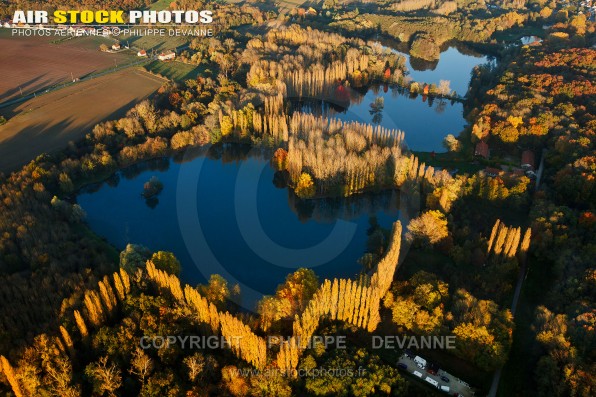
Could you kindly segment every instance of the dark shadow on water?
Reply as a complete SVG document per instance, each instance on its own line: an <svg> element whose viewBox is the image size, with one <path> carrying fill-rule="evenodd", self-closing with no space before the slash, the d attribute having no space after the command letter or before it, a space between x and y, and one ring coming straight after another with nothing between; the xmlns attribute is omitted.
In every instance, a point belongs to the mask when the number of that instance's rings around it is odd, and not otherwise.
<svg viewBox="0 0 596 397"><path fill-rule="evenodd" d="M289 183L290 179L288 171L282 170L284 171L276 171L273 178L272 182L275 187L280 189L287 188Z"/></svg>
<svg viewBox="0 0 596 397"><path fill-rule="evenodd" d="M400 205L400 195L398 191L390 190L372 193L364 193L348 197L326 198L311 199L305 200L298 198L291 189L288 189L288 203L293 212L297 215L298 219L303 222L313 219L319 222L332 222L338 219L349 220L357 218L364 214L375 213L379 211L383 211L389 213L398 213Z"/></svg>
<svg viewBox="0 0 596 397"><path fill-rule="evenodd" d="M157 197L153 196L149 198L147 198L145 199L145 203L149 208L154 209L156 208L159 203L159 199Z"/></svg>
<svg viewBox="0 0 596 397"><path fill-rule="evenodd" d="M224 163L231 163L246 160L251 152L251 145L247 144L221 143L210 146L207 152L207 158L214 160L220 160Z"/></svg>
<svg viewBox="0 0 596 397"><path fill-rule="evenodd" d="M135 164L122 170L121 172L122 176L126 179L133 179L143 172L150 170L153 171L159 171L163 172L168 170L170 166L170 157L163 157L145 161L140 163Z"/></svg>

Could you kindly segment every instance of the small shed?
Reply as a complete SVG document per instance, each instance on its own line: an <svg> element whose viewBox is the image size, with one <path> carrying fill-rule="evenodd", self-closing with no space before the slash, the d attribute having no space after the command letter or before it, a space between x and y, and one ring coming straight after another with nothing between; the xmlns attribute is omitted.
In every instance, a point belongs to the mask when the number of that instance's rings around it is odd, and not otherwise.
<svg viewBox="0 0 596 397"><path fill-rule="evenodd" d="M483 170L484 174L491 177L495 177L501 175L503 171L501 169L490 167L488 167Z"/></svg>

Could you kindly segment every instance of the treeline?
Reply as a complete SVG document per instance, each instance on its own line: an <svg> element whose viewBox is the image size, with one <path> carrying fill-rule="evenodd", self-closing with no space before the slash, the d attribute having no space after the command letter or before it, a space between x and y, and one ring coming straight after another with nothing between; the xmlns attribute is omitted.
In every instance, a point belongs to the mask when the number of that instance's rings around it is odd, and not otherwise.
<svg viewBox="0 0 596 397"><path fill-rule="evenodd" d="M500 220L497 220L492 229L490 238L488 242L487 255L488 257L492 254L497 258L501 257L506 258L511 258L515 257L519 248L520 254L525 260L530 244L531 236L531 228L526 229L522 240L521 233L521 228L509 228L503 224Z"/></svg>
<svg viewBox="0 0 596 397"><path fill-rule="evenodd" d="M304 29L297 25L269 29L264 38L254 38L249 41L243 57L257 60L251 63L247 78L248 87L253 88L265 93L277 93L281 83L285 86L287 94L292 97L320 97L328 94L346 80L353 86L364 86L373 81L395 81L405 73L405 58L386 50L378 44L357 39L311 29Z"/></svg>
<svg viewBox="0 0 596 397"><path fill-rule="evenodd" d="M296 112L290 120L287 162L286 167L294 184L298 185L301 175L306 172L313 177L317 194L327 195L334 192L346 196L374 187L378 189L391 186L393 182L391 167L393 161L402 156L403 132L355 122L345 122L335 119L329 119Z"/></svg>
<svg viewBox="0 0 596 397"><path fill-rule="evenodd" d="M152 262L147 262L147 276L162 289L167 291L174 297L178 304L186 305L191 308L192 312L200 322L209 325L214 334L219 334L229 342L232 351L240 358L251 364L258 369L263 369L267 363L266 340L254 334L252 330L239 319L228 312L220 312L214 304L210 302L195 289L187 285L182 289L179 278L162 270L156 269Z"/></svg>
<svg viewBox="0 0 596 397"><path fill-rule="evenodd" d="M260 370L276 367L291 377L298 365L300 354L310 343L310 339L323 319L340 320L373 332L380 320L380 301L391 285L399 257L401 237L401 227L398 221L394 226L388 250L371 277L359 281L343 280L326 281L312 294L301 295L300 291L306 280L299 270L292 284L280 287L289 294L282 293L279 298L290 302L306 297L305 308L297 312L293 325L294 334L273 357L269 357L265 336L260 336L251 328L257 323L252 316L232 313L220 309L217 304L230 297L226 281L214 275L208 285L195 288L181 285L179 278L171 272L179 271L174 257L170 253L158 252L142 263L150 254L139 247L129 246L120 256L122 269L99 281L94 288L85 290L66 312L61 324L52 333L36 335L34 343L10 361L4 355L0 359L0 367L10 388L16 396L31 397L46 394L65 396L100 394L180 395L184 389L195 396L199 387L222 387L232 395L247 395L249 389L258 390L274 381L276 387L262 395L277 396L277 388L288 390L288 378L277 376L265 379L260 375L239 376L232 373L239 367L226 365L240 359ZM204 336L219 335L225 339L234 359L221 352L216 355L186 351L179 346L165 345L148 349L139 347L139 339L162 335L178 335L189 330ZM251 382L246 391L237 390L238 382Z"/></svg>
<svg viewBox="0 0 596 397"><path fill-rule="evenodd" d="M380 300L387 292L392 282L398 263L401 245L401 223L398 221L394 224L388 250L383 258L378 264L369 282L355 281L342 279L326 280L315 293L303 313L296 317L293 324L293 335L289 340L282 343L276 359L277 365L282 371L290 376L295 377L299 359L303 351L311 342L312 337L323 319L327 319L343 321L371 332L375 330L380 321Z"/></svg>

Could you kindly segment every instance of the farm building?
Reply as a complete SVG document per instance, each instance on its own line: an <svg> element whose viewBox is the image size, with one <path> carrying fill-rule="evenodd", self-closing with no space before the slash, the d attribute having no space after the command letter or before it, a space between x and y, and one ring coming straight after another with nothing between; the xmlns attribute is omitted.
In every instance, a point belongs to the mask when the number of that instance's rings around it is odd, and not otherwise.
<svg viewBox="0 0 596 397"><path fill-rule="evenodd" d="M481 141L476 144L474 155L477 156L484 157L482 158L488 159L489 157L489 148L488 144L483 141Z"/></svg>
<svg viewBox="0 0 596 397"><path fill-rule="evenodd" d="M526 150L522 152L521 161L521 167L525 169L534 170L535 168L535 157L533 152L529 150Z"/></svg>
<svg viewBox="0 0 596 397"><path fill-rule="evenodd" d="M159 60L162 61L171 60L175 59L176 54L172 51L165 51L167 52L160 53L158 57Z"/></svg>
<svg viewBox="0 0 596 397"><path fill-rule="evenodd" d="M491 167L487 167L482 171L486 176L495 177L500 175L504 172L500 169Z"/></svg>
<svg viewBox="0 0 596 397"><path fill-rule="evenodd" d="M147 52L144 50L140 50L139 52L138 50L137 56L142 57L147 57Z"/></svg>

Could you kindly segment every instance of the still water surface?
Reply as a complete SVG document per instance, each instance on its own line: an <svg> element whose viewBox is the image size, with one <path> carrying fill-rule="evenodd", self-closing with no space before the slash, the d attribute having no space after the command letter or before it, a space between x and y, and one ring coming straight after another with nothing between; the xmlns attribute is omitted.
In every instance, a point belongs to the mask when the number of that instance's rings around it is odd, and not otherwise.
<svg viewBox="0 0 596 397"><path fill-rule="evenodd" d="M187 159L162 159L137 165L118 173L104 183L88 187L78 197L79 204L85 209L90 227L121 250L129 243L145 245L153 251L164 250L173 252L183 265L181 280L192 285L205 282L212 273L223 274L231 284L239 283L243 292L244 305L252 308L261 295L272 294L289 273L300 267L312 267L320 278L353 277L363 270L357 261L365 251L370 218L375 216L382 227L389 228L393 222L405 214L399 212L400 201L398 192L359 196L346 200L320 200L301 202L279 180L265 156L249 148L235 145L213 147ZM445 100L433 100L420 96L412 97L393 88L380 86L365 93L350 91L348 110L327 105L308 104L306 109L346 120L355 120L403 130L410 150L443 152L442 139L449 133L456 135L465 127L462 104ZM472 68L487 58L463 54L455 48L450 48L442 54L437 65L415 65L411 75L415 80L438 83L442 79L450 80L452 89L465 94ZM165 186L157 200L147 201L141 196L143 185L153 176L157 176ZM378 97L385 99L382 111L372 115L370 105Z"/></svg>

